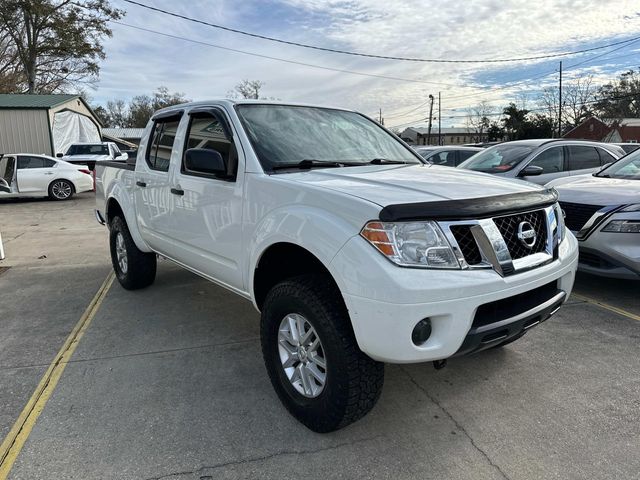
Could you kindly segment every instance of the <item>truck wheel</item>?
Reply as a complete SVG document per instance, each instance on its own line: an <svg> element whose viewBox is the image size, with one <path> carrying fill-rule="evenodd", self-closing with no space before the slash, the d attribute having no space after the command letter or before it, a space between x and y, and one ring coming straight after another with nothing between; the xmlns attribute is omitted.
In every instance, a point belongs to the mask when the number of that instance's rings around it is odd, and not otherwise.
<svg viewBox="0 0 640 480"><path fill-rule="evenodd" d="M110 246L111 258L114 271L118 280L123 287L128 290L140 289L151 285L154 281L156 273L156 257L155 253L151 253L143 252L137 248L134 242L124 219L119 216L115 216L110 224Z"/></svg>
<svg viewBox="0 0 640 480"><path fill-rule="evenodd" d="M342 301L340 293L329 279L320 275L304 275L280 282L268 294L263 305L261 321L261 341L264 360L273 386L282 402L292 415L311 430L322 433L337 430L363 417L374 407L382 390L384 375L384 364L371 359L359 349L351 327L347 311Z"/></svg>
<svg viewBox="0 0 640 480"><path fill-rule="evenodd" d="M74 192L74 188L72 183L66 180L58 179L60 180L54 180L49 186L48 190L48 194L50 199L59 201L62 200L67 200L72 197Z"/></svg>

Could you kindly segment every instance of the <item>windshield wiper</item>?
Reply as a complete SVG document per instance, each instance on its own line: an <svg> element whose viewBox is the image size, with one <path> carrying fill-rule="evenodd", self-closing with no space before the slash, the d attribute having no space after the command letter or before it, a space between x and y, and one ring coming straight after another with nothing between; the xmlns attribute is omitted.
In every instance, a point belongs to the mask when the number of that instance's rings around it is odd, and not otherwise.
<svg viewBox="0 0 640 480"><path fill-rule="evenodd" d="M400 160L392 160L384 158L375 158L368 162L370 164L376 165L391 164L406 164L407 162Z"/></svg>
<svg viewBox="0 0 640 480"><path fill-rule="evenodd" d="M305 159L299 162L285 163L277 164L271 167L272 170L291 169L331 168L336 168L345 166L347 164L343 162L331 161L324 161L312 159Z"/></svg>

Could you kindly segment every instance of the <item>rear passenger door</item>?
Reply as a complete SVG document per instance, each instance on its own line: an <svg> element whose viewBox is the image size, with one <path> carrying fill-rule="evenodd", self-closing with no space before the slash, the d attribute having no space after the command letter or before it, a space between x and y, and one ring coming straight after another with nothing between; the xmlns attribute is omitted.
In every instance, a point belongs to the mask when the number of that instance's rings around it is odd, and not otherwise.
<svg viewBox="0 0 640 480"><path fill-rule="evenodd" d="M174 247L171 241L167 236L167 232L171 230L175 203L175 196L171 194L170 173L171 160L173 155L179 162L179 152L172 152L180 124L182 113L174 113L154 118L154 124L147 142L144 158L137 162L135 173L136 185L134 191L138 225L145 240L154 250L170 255Z"/></svg>
<svg viewBox="0 0 640 480"><path fill-rule="evenodd" d="M568 169L570 175L579 175L591 173L597 170L601 165L600 155L598 153L595 147L584 145L570 145L566 147L568 154Z"/></svg>
<svg viewBox="0 0 640 480"><path fill-rule="evenodd" d="M178 260L197 269L202 273L236 289L244 290L242 273L239 262L242 257L242 212L244 161L241 148L235 142L230 122L222 110L214 107L192 109L188 114L188 124L185 136L186 140L173 183L175 211L175 240L179 247ZM216 150L222 157L226 166L226 173L217 175L188 169L185 164L186 151L190 149Z"/></svg>
<svg viewBox="0 0 640 480"><path fill-rule="evenodd" d="M51 182L55 173L55 162L46 158L37 156L19 155L17 158L17 178L18 188L20 193L41 193L46 194L48 190L48 186Z"/></svg>

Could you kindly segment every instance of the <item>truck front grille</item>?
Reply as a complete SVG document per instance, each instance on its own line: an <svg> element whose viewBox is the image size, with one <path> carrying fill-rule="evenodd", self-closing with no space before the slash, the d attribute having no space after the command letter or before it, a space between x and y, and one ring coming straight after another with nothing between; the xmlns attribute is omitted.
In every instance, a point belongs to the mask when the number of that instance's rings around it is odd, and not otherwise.
<svg viewBox="0 0 640 480"><path fill-rule="evenodd" d="M482 257L477 244L471 232L471 225L454 225L450 227L451 231L455 238L462 254L469 265L479 265L482 261Z"/></svg>
<svg viewBox="0 0 640 480"><path fill-rule="evenodd" d="M558 232L556 226L556 210L552 205L541 209L484 219L449 221L440 222L442 227L448 231L449 240L456 249L459 260L468 268L493 268L503 277L550 262L557 253ZM525 235L532 230L536 237Z"/></svg>
<svg viewBox="0 0 640 480"><path fill-rule="evenodd" d="M579 232L587 222L596 212L604 207L599 205L583 204L564 202L559 202L561 207L565 213L565 224L571 231Z"/></svg>
<svg viewBox="0 0 640 480"><path fill-rule="evenodd" d="M512 259L517 259L525 257L532 254L544 251L546 247L547 237L547 231L544 210L537 211L495 218L494 221L506 243L508 249ZM536 240L533 247L529 248L522 243L518 237L518 227L523 222L527 222L532 226L536 233Z"/></svg>

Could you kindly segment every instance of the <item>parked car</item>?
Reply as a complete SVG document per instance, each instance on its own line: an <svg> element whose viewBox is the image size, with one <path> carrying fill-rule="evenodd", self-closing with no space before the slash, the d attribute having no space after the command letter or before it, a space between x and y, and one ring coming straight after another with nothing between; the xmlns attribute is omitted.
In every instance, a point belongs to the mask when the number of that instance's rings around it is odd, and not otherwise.
<svg viewBox="0 0 640 480"><path fill-rule="evenodd" d="M308 428L322 433L338 429L364 416L377 403L383 383L383 362L402 363L433 361L441 368L444 359L510 343L554 314L571 293L578 256L576 238L564 229L555 191L458 169L424 164L418 154L377 123L354 111L271 102L222 100L185 104L160 110L151 118L135 164L103 162L96 163L97 220L108 225L112 263L118 281L126 289L139 289L154 283L157 253L247 299L261 312L261 337L263 356L272 384L286 408Z"/></svg>
<svg viewBox="0 0 640 480"><path fill-rule="evenodd" d="M414 147L417 152L421 155L424 160L431 164L444 166L455 167L477 153L484 150L482 148L476 147L454 146L425 146L423 147Z"/></svg>
<svg viewBox="0 0 640 480"><path fill-rule="evenodd" d="M68 200L73 194L92 190L94 185L91 172L86 165L73 165L67 162L44 155L32 154L2 154L0 160L0 198L31 197L49 196L53 200Z"/></svg>
<svg viewBox="0 0 640 480"><path fill-rule="evenodd" d="M78 143L72 144L64 155L58 154L57 156L70 163L87 165L93 171L96 161L126 161L128 157L127 153L122 153L118 147L114 142L103 142L101 143Z"/></svg>
<svg viewBox="0 0 640 480"><path fill-rule="evenodd" d="M518 178L543 185L557 178L595 172L604 165L615 161L625 155L624 149L612 144L574 140L559 140L537 139L506 142L490 147L461 164L458 168L494 174L511 178Z"/></svg>
<svg viewBox="0 0 640 480"><path fill-rule="evenodd" d="M585 175L555 180L548 184L558 191L560 198L560 204L566 215L566 225L577 235L580 252L579 269L589 273L610 277L640 280L640 150L628 155L617 162L592 175Z"/></svg>
<svg viewBox="0 0 640 480"><path fill-rule="evenodd" d="M640 148L640 143L614 143L612 144L621 147L626 153L630 153Z"/></svg>

